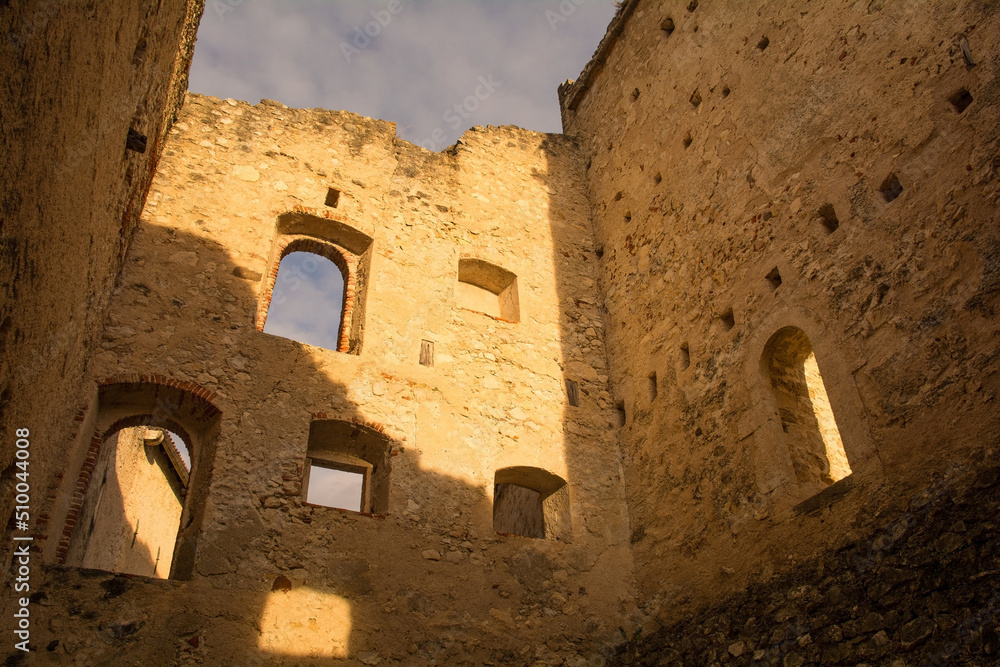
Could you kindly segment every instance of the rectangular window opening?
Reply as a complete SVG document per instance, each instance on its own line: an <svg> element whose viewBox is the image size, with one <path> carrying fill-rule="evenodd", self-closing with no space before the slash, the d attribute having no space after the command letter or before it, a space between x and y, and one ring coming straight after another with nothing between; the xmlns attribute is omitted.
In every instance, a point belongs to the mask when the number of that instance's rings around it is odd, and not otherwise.
<svg viewBox="0 0 1000 667"><path fill-rule="evenodd" d="M422 340L421 343L419 364L425 366L432 367L434 364L434 343L426 340Z"/></svg>
<svg viewBox="0 0 1000 667"><path fill-rule="evenodd" d="M571 406L575 407L579 407L579 387L577 382L566 378L565 383L568 401Z"/></svg>
<svg viewBox="0 0 1000 667"><path fill-rule="evenodd" d="M339 203L340 195L340 191L332 187L327 189L328 190L325 202L325 206L332 208L337 208Z"/></svg>
<svg viewBox="0 0 1000 667"><path fill-rule="evenodd" d="M362 511L366 477L365 471L358 466L340 466L334 463L310 460L309 465L306 501L311 504L358 512Z"/></svg>
<svg viewBox="0 0 1000 667"><path fill-rule="evenodd" d="M656 400L658 393L658 388L657 375L655 371L650 373L648 377L648 393L649 401L652 402Z"/></svg>

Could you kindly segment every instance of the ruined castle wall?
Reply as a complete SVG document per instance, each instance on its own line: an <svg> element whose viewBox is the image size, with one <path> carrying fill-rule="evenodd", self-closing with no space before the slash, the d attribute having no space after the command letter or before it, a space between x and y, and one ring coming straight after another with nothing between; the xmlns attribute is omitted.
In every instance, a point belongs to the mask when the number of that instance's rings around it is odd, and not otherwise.
<svg viewBox="0 0 1000 667"><path fill-rule="evenodd" d="M111 435L102 447L99 460L92 477L95 490L87 498L67 561L73 566L148 576L165 577L169 574L181 513L183 490L162 447L144 445L145 427L129 427Z"/></svg>
<svg viewBox="0 0 1000 667"><path fill-rule="evenodd" d="M993 3L840 2L690 3L628 1L582 79L560 89L566 133L579 139L585 157L600 260L613 394L625 413L620 439L624 455L637 583L648 609L669 620L878 529L882 514L903 506L913 490L953 464L973 463L997 441L997 340L998 57L1000 18ZM807 484L792 459L803 427L830 436L831 424L787 406L822 402L805 372L773 367L776 347L804 333L810 343L852 474L817 494L820 472Z"/></svg>
<svg viewBox="0 0 1000 667"><path fill-rule="evenodd" d="M0 231L0 416L3 516L12 510L14 429L27 428L31 434L30 478L34 529L39 536L48 534L49 525L39 509L65 457L88 355L98 345L105 309L159 156L169 123L184 94L196 27L204 4L201 0L167 0L158 3L6 2L0 9L0 70L4 72L0 102L0 180L3 184ZM146 153L125 150L129 129L146 137Z"/></svg>
<svg viewBox="0 0 1000 667"><path fill-rule="evenodd" d="M995 458L979 466L956 466L938 475L897 514L872 535L797 566L770 581L759 582L669 626L637 637L618 648L610 665L806 665L810 664L927 665L995 665L1000 651L1000 591L992 580L1000 562L996 519L1000 504L1000 489Z"/></svg>
<svg viewBox="0 0 1000 667"><path fill-rule="evenodd" d="M92 399L96 382L174 386L208 399L221 413L214 455L207 460L193 447L193 480L212 467L188 581L167 584L145 579L82 578L70 571L51 569L42 626L57 629L62 651L97 662L174 655L224 656L248 664L342 657L455 664L490 659L505 664L561 657L581 664L609 641L630 612L633 592L622 470L615 438L615 408L608 393L602 319L596 292L597 265L581 159L572 140L510 128L474 128L450 151L436 154L395 139L393 125L344 112L290 109L272 101L257 105L190 95L172 133L110 308L103 341L81 395L83 433L109 401ZM359 355L322 349L260 332L258 310L266 313L269 285L289 236L331 240L349 271L348 310L363 318ZM302 484L311 424L328 419L355 421L389 440L388 511L375 517L305 504ZM459 260L479 259L517 275L517 323L456 307ZM497 470L508 470L502 482L535 485L546 494L546 540L495 533L491 506ZM423 341L434 343L433 366L419 364ZM569 405L565 380L576 381L579 406ZM67 616L66 608L95 609L98 616ZM336 207L325 205L331 187L341 192ZM65 494L76 481L76 470L67 469ZM57 561L57 545L48 543L46 557ZM110 645L101 631L120 628Z"/></svg>

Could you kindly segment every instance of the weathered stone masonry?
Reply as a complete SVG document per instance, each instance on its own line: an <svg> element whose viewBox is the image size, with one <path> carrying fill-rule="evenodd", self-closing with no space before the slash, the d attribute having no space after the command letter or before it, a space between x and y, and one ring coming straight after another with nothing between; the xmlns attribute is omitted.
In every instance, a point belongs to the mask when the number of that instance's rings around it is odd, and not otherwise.
<svg viewBox="0 0 1000 667"><path fill-rule="evenodd" d="M998 16L994 4L853 2L685 3L626 2L581 79L561 88L565 132L578 138L585 156L601 266L601 291L606 310L612 393L628 415L622 437L639 602L662 623L683 621L713 601L835 552L882 529L922 487L955 465L989 465L996 447L998 194ZM807 371L774 367L771 344L781 335L811 347L825 392L790 379ZM852 474L820 491L837 478L800 444L834 442L840 437ZM743 662L754 659L673 646L666 663ZM903 649L893 633L878 656L851 650L837 660L887 660ZM655 371L659 391L647 392L646 380Z"/></svg>
<svg viewBox="0 0 1000 667"><path fill-rule="evenodd" d="M993 3L803 0L745 3L627 0L579 80L560 87L565 135L478 126L441 154L396 139L394 124L339 112L189 95L165 142L148 133L158 162L118 164L119 131L75 192L95 210L46 256L25 217L5 218L1 237L19 248L9 294L0 328L15 343L4 351L3 378L21 378L2 418L5 432L22 425L36 402L35 489L45 489L34 523L33 659L61 663L416 664L858 664L991 663L997 649L996 525L998 222L1000 19ZM94 511L95 465L119 446L135 459L159 455L122 426L175 430L192 456L168 580L87 570L81 516L106 550L124 538L102 533ZM332 259L346 279L337 351L263 334L281 258L299 249ZM148 117L170 117L199 7L165 6L147 33L133 14L72 14L101 26L94 53L114 43L106 27L118 21L136 42L120 65L178 54L169 88L157 77ZM348 460L366 475L364 513L305 503L309 460ZM29 169L14 191L51 220L71 219L16 141L6 112L3 137ZM29 364L32 389L14 362L34 350L51 350ZM45 345L67 307L73 327ZM156 168L148 198L132 176ZM2 20L20 22L27 9L13 2ZM123 559L154 571L153 552ZM72 17L55 13L40 24L57 28ZM148 529L152 514L135 526L133 545ZM92 100L93 117L120 118ZM65 279L70 264L87 282ZM96 250L82 254L86 229Z"/></svg>

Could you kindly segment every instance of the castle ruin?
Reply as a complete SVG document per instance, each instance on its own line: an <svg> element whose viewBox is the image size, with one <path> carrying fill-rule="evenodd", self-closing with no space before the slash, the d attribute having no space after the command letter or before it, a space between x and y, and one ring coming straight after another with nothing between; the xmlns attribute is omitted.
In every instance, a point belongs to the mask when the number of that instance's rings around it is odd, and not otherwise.
<svg viewBox="0 0 1000 667"><path fill-rule="evenodd" d="M442 153L396 139L395 124L350 113L184 94L202 2L164 0L148 7L16 2L0 7L8 94L2 102L3 176L0 414L5 512L16 514L20 429L30 429L31 529L7 524L5 584L14 592L17 537L31 537L31 656L8 647L8 664L379 664L604 665L993 664L998 656L997 444L1000 146L1000 11L989 1L796 0L768 3L625 0L582 76L559 87L564 134L545 134L512 127L473 127ZM282 290L283 260L299 252L335 267L344 283L336 342L327 348L289 340L264 329ZM351 508L318 499L333 474L357 480ZM21 607L15 593L4 596L7 624Z"/></svg>

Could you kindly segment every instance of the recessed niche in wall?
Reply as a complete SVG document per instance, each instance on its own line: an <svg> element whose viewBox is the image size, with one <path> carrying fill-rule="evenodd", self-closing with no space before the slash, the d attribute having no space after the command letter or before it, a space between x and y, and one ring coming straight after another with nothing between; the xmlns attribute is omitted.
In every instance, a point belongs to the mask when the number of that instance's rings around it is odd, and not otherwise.
<svg viewBox="0 0 1000 667"><path fill-rule="evenodd" d="M616 427L621 428L625 426L627 419L625 407L623 402L618 402L615 407L616 409Z"/></svg>
<svg viewBox="0 0 1000 667"><path fill-rule="evenodd" d="M493 517L494 530L499 533L542 539L569 541L571 536L570 501L566 482L560 477L539 468L520 466L498 470L495 474Z"/></svg>
<svg viewBox="0 0 1000 667"><path fill-rule="evenodd" d="M633 101L637 100L640 96L641 93L639 87L635 88L631 94L631 97Z"/></svg>
<svg viewBox="0 0 1000 667"><path fill-rule="evenodd" d="M766 279L772 291L777 289L782 283L782 279L778 268L776 266L767 274Z"/></svg>
<svg viewBox="0 0 1000 667"><path fill-rule="evenodd" d="M730 308L719 316L720 327L725 331L729 331L733 329L735 325L735 319L733 310Z"/></svg>
<svg viewBox="0 0 1000 667"><path fill-rule="evenodd" d="M839 228L839 221L835 210L832 204L825 204L818 211L817 216L820 222L828 233L832 233Z"/></svg>
<svg viewBox="0 0 1000 667"><path fill-rule="evenodd" d="M335 208L338 206L340 197L340 191L332 187L328 189L325 204L328 207Z"/></svg>
<svg viewBox="0 0 1000 667"><path fill-rule="evenodd" d="M500 320L516 323L520 320L517 276L513 273L490 263L474 258L461 258L459 261L458 282L456 286L456 302L460 307L485 314Z"/></svg>
<svg viewBox="0 0 1000 667"><path fill-rule="evenodd" d="M687 148L692 144L693 140L692 136L690 132L688 132L683 141L683 144L685 148Z"/></svg>
<svg viewBox="0 0 1000 667"><path fill-rule="evenodd" d="M134 129L129 129L127 133L126 148L127 150L140 153L145 153L147 145L147 137Z"/></svg>
<svg viewBox="0 0 1000 667"><path fill-rule="evenodd" d="M693 12L697 9L698 5L698 0L690 0L690 1L687 7L687 11L689 12Z"/></svg>
<svg viewBox="0 0 1000 667"><path fill-rule="evenodd" d="M901 195L903 191L903 187L898 178L893 172L884 180L879 189L886 201L887 202L892 202Z"/></svg>
<svg viewBox="0 0 1000 667"><path fill-rule="evenodd" d="M767 36L763 36L759 41L757 45L758 49L764 51L769 45L769 39Z"/></svg>
<svg viewBox="0 0 1000 667"><path fill-rule="evenodd" d="M726 84L722 89L721 93L723 97L723 98L727 98L730 95L731 91L730 87Z"/></svg>
<svg viewBox="0 0 1000 667"><path fill-rule="evenodd" d="M647 379L647 388L649 401L652 402L656 400L658 393L658 384L656 371L650 373Z"/></svg>
<svg viewBox="0 0 1000 667"><path fill-rule="evenodd" d="M675 28L675 24L672 18L668 17L662 21L660 26L663 31L669 36L674 32Z"/></svg>
<svg viewBox="0 0 1000 667"><path fill-rule="evenodd" d="M434 343L423 339L421 342L419 362L421 365L430 367L434 365Z"/></svg>
<svg viewBox="0 0 1000 667"><path fill-rule="evenodd" d="M967 89L962 88L950 97L949 96L949 101L960 115L970 106L974 99Z"/></svg>
<svg viewBox="0 0 1000 667"><path fill-rule="evenodd" d="M565 383L568 401L571 406L575 407L579 407L579 387L577 382L566 378Z"/></svg>
<svg viewBox="0 0 1000 667"><path fill-rule="evenodd" d="M698 107L702 101L702 96L697 88L692 94L689 100L693 107Z"/></svg>
<svg viewBox="0 0 1000 667"><path fill-rule="evenodd" d="M656 173L654 177L654 181L657 185L661 183L662 181L662 176L660 173Z"/></svg>

